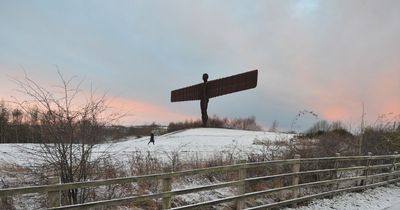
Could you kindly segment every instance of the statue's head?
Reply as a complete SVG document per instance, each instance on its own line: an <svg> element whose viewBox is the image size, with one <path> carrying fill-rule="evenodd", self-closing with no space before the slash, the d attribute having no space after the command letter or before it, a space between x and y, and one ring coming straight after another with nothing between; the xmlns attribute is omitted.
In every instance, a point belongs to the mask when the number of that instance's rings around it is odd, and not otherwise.
<svg viewBox="0 0 400 210"><path fill-rule="evenodd" d="M206 73L204 73L202 79L203 77L203 81L206 82L208 81L208 74Z"/></svg>

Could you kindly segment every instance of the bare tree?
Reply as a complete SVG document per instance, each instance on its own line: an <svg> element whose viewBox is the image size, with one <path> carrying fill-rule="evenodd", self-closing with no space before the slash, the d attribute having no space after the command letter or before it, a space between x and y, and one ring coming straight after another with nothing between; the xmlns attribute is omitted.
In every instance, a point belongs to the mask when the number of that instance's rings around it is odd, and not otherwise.
<svg viewBox="0 0 400 210"><path fill-rule="evenodd" d="M318 119L318 115L313 111L305 110L301 110L303 111L299 111L293 120L291 124L290 132L295 132L295 131L298 127L297 123L302 117L307 115L311 116L316 119Z"/></svg>
<svg viewBox="0 0 400 210"><path fill-rule="evenodd" d="M18 109L14 109L12 112L12 121L15 132L16 140L17 143L19 143L19 136L18 129L20 126L22 122L22 119L23 115L22 111Z"/></svg>
<svg viewBox="0 0 400 210"><path fill-rule="evenodd" d="M271 132L277 132L278 130L278 126L279 124L277 120L274 120L273 123L268 131Z"/></svg>
<svg viewBox="0 0 400 210"><path fill-rule="evenodd" d="M5 135L8 125L9 116L9 112L4 103L4 101L1 101L0 104L0 143L6 143L6 135Z"/></svg>
<svg viewBox="0 0 400 210"><path fill-rule="evenodd" d="M29 100L16 103L23 109L28 111L31 107L35 107L35 112L41 132L42 141L39 147L31 150L46 166L60 177L62 183L77 182L84 181L90 178L90 172L94 165L96 158L92 156L92 151L97 143L104 141L104 127L118 118L118 115L111 115L106 113L107 107L105 95L97 97L93 91L90 92L90 96L84 100L83 93L80 89L81 82L76 83L74 77L67 80L59 73L61 81L61 85L52 90L44 87L27 76L22 80L15 80L19 88L20 92L28 96ZM63 204L71 204L84 203L88 197L88 192L84 189L73 189L63 192Z"/></svg>

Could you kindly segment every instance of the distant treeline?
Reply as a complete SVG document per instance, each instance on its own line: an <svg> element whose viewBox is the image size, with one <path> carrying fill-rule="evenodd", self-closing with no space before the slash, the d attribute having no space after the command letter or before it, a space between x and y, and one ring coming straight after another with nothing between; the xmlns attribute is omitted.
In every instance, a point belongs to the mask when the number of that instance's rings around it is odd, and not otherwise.
<svg viewBox="0 0 400 210"><path fill-rule="evenodd" d="M208 127L215 128L221 128L236 129L247 130L258 131L262 130L261 126L257 124L256 119L254 116L246 118L238 118L234 119L222 118L219 117L214 115L214 116L208 119ZM184 129L194 128L198 128L202 126L202 122L199 118L199 120L189 120L182 122L171 122L168 126L167 132L171 132Z"/></svg>
<svg viewBox="0 0 400 210"><path fill-rule="evenodd" d="M161 135L166 133L168 129L164 126L159 125L155 123L153 123L149 125L131 126L120 126L122 125L115 126L110 126L106 128L108 135L109 136L113 138L111 139L119 139L121 138L134 136L138 138L145 136L150 136L151 132L157 135Z"/></svg>
<svg viewBox="0 0 400 210"><path fill-rule="evenodd" d="M4 103L0 103L0 143L17 143L36 142L41 139L41 127L39 124L39 119L38 112L26 113L19 109L13 109L6 107Z"/></svg>
<svg viewBox="0 0 400 210"><path fill-rule="evenodd" d="M51 138L48 132L56 130L61 131L63 130L62 126L66 126L66 123L60 122L48 123L45 115L38 110L33 109L26 111L16 108L7 107L4 102L0 102L0 143L59 143L57 139ZM119 126L121 125L109 126L100 125L92 126L94 125L88 126L91 122L83 121L84 120L76 122L72 125L77 127L76 131L95 132L97 136L101 136L101 138L96 138L96 142L93 142L88 139L81 140L75 139L72 141L76 143L82 142L93 143L101 143L107 141L111 141L129 136L133 136L140 137L150 135L151 131L161 135L167 129L154 123L149 125L137 126ZM49 126L58 127L60 129L49 129ZM81 136L85 136L83 133Z"/></svg>

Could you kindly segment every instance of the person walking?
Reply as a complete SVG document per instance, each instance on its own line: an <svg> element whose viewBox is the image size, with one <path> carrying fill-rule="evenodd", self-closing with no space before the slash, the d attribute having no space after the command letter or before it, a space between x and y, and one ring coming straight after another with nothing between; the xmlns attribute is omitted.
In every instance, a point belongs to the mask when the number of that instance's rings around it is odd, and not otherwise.
<svg viewBox="0 0 400 210"><path fill-rule="evenodd" d="M149 140L148 145L151 143L153 143L153 146L155 144L154 135L152 132L150 136L150 142Z"/></svg>

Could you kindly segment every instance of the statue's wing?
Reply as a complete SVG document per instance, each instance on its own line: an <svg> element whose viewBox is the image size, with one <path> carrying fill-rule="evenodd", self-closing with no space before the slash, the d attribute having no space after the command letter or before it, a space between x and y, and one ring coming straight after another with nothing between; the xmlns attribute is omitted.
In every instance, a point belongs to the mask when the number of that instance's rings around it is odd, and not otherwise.
<svg viewBox="0 0 400 210"><path fill-rule="evenodd" d="M207 84L207 96L210 98L228 94L236 92L254 88L257 86L258 70L254 70L252 71L251 71L235 75L219 79L210 81Z"/></svg>
<svg viewBox="0 0 400 210"><path fill-rule="evenodd" d="M210 98L232 93L249 89L257 87L258 70L251 71L235 75L228 77L210 81L207 84L207 96ZM171 91L171 102L185 101L196 100L200 100L202 95L202 91L203 83L195 85Z"/></svg>
<svg viewBox="0 0 400 210"><path fill-rule="evenodd" d="M185 101L196 100L200 100L203 83L201 83L196 85L195 85L179 89L171 91L171 102Z"/></svg>

